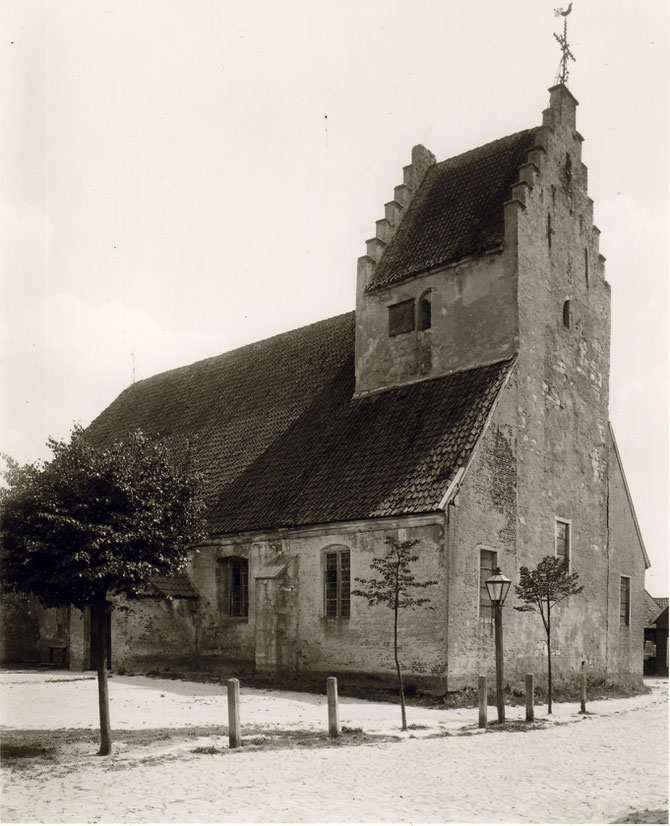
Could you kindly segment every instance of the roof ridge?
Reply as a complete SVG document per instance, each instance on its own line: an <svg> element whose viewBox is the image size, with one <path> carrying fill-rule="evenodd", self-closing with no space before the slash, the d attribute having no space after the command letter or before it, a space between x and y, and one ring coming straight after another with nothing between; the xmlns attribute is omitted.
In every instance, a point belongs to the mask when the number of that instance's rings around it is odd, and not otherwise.
<svg viewBox="0 0 670 826"><path fill-rule="evenodd" d="M478 146L437 162L431 169L439 167L454 161L466 158L484 150L497 148L505 142L519 139L523 136L528 135L541 129L542 127L535 126L527 129L520 130L514 133L487 142Z"/></svg>
<svg viewBox="0 0 670 826"><path fill-rule="evenodd" d="M247 343L208 357L157 373L131 384L122 393L126 392L132 388L140 386L178 372L197 367L227 356L252 350L299 332L304 331L339 320L343 320L348 316L355 316L355 311L352 310L317 321L279 333L274 334L263 339Z"/></svg>

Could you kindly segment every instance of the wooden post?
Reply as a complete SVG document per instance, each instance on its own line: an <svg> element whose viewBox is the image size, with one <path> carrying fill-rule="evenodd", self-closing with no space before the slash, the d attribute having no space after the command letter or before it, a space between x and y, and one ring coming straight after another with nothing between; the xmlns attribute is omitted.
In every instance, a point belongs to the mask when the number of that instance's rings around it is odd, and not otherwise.
<svg viewBox="0 0 670 826"><path fill-rule="evenodd" d="M586 662L582 661L580 678L581 682L580 689L580 713L585 714L586 712L586 674L585 663Z"/></svg>
<svg viewBox="0 0 670 826"><path fill-rule="evenodd" d="M479 720L478 724L479 728L487 728L487 679L485 675L480 675L478 678L478 689L479 711Z"/></svg>
<svg viewBox="0 0 670 826"><path fill-rule="evenodd" d="M234 678L227 681L227 686L229 729L229 748L238 748L241 744L240 722L239 709L239 690L240 684L238 679Z"/></svg>
<svg viewBox="0 0 670 826"><path fill-rule="evenodd" d="M334 677L328 677L327 682L328 712L329 736L335 738L339 736L340 732L339 721L338 698L337 679Z"/></svg>
<svg viewBox="0 0 670 826"><path fill-rule="evenodd" d="M525 680L526 706L526 722L534 722L534 674L527 674Z"/></svg>

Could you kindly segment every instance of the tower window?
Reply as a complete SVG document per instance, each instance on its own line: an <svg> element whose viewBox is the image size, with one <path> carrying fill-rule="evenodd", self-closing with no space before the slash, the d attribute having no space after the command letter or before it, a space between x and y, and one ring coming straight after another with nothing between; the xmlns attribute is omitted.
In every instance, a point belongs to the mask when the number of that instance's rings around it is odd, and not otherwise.
<svg viewBox="0 0 670 826"><path fill-rule="evenodd" d="M493 619L493 608L486 584L487 579L494 574L497 566L497 553L489 549L480 549L480 565L479 588L479 613L480 619L489 620Z"/></svg>
<svg viewBox="0 0 670 826"><path fill-rule="evenodd" d="M427 290L420 297L418 305L418 327L419 331L424 331L431 328L431 291Z"/></svg>
<svg viewBox="0 0 670 826"><path fill-rule="evenodd" d="M630 583L630 577L626 575L622 575L620 578L620 626L630 626L630 603L631 599L630 594L631 590Z"/></svg>
<svg viewBox="0 0 670 826"><path fill-rule="evenodd" d="M415 319L414 300L411 299L389 306L389 336L393 336L415 330Z"/></svg>
<svg viewBox="0 0 670 826"><path fill-rule="evenodd" d="M566 328L570 328L571 324L571 315L570 300L565 300L563 307L563 323Z"/></svg>
<svg viewBox="0 0 670 826"><path fill-rule="evenodd" d="M571 559L571 525L569 521L565 520L557 519L555 523L555 552L557 557L562 561L570 565Z"/></svg>
<svg viewBox="0 0 670 826"><path fill-rule="evenodd" d="M566 153L566 157L564 169L564 178L565 186L566 190L570 190L572 183L572 163L570 155Z"/></svg>
<svg viewBox="0 0 670 826"><path fill-rule="evenodd" d="M548 248L551 249L552 243L552 237L553 231L552 226L551 215L549 212L547 215L547 222L546 231Z"/></svg>

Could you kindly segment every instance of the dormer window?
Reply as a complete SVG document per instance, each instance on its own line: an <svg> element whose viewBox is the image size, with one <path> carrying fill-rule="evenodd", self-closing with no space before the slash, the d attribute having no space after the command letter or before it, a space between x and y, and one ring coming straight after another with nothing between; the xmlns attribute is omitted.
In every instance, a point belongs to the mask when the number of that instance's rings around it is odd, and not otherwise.
<svg viewBox="0 0 670 826"><path fill-rule="evenodd" d="M389 315L389 336L393 336L412 331L415 329L415 319L414 300L410 299L388 307Z"/></svg>
<svg viewBox="0 0 670 826"><path fill-rule="evenodd" d="M418 327L419 331L424 331L431 328L431 290L429 289L424 292L419 299L418 306Z"/></svg>

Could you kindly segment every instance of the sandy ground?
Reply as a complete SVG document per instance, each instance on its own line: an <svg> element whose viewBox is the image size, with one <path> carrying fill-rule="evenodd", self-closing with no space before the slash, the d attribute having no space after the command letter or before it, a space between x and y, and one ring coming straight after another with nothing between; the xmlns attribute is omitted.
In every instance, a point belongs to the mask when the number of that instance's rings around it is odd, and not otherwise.
<svg viewBox="0 0 670 826"><path fill-rule="evenodd" d="M475 730L477 709L439 710L409 707L408 722L418 728L400 735L398 706L340 697L340 723L373 734L396 735L399 740L333 748L226 749L227 704L224 686L137 677L115 677L110 680L111 719L116 735L115 753L109 758L96 758L91 747L59 757L57 762L3 768L2 821L7 822L445 822L603 823L618 820L638 811L667 809L667 682L654 680L652 695L588 703L588 716L581 716L574 704L555 704L553 716L546 718L544 705L537 708L538 728L522 731ZM0 674L0 705L4 730L94 729L97 725L97 692L95 679L66 672L11 672ZM241 724L257 743L263 731L327 729L326 696L241 688ZM122 730L170 729L174 739L145 745L127 745ZM523 707L508 708L508 719L523 719ZM180 738L180 729L204 732L196 739ZM193 752L195 746L215 753Z"/></svg>

